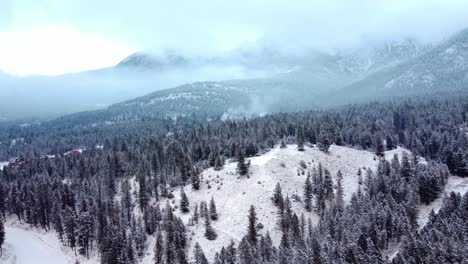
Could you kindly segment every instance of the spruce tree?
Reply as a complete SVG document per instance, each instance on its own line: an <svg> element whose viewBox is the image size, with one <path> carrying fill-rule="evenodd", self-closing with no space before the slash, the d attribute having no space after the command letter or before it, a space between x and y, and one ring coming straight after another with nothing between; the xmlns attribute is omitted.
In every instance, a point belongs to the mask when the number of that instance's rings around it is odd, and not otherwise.
<svg viewBox="0 0 468 264"><path fill-rule="evenodd" d="M327 134L324 132L323 131L320 135L318 143L318 149L324 152L328 152L331 144Z"/></svg>
<svg viewBox="0 0 468 264"><path fill-rule="evenodd" d="M164 243L162 234L161 230L158 229L156 237L156 240L154 250L154 258L155 264L163 264L164 262L164 254L163 256L164 250Z"/></svg>
<svg viewBox="0 0 468 264"><path fill-rule="evenodd" d="M215 231L211 225L211 223L210 218L208 214L206 214L205 219L205 231L204 236L209 240L216 240L217 236L216 232Z"/></svg>
<svg viewBox="0 0 468 264"><path fill-rule="evenodd" d="M376 137L376 143L375 141L376 147L376 155L380 157L383 157L384 155L384 145L382 139L380 137Z"/></svg>
<svg viewBox="0 0 468 264"><path fill-rule="evenodd" d="M246 175L248 172L248 167L249 167L245 160L244 154L240 153L238 158L238 162L237 169L238 173L242 176Z"/></svg>
<svg viewBox="0 0 468 264"><path fill-rule="evenodd" d="M5 230L4 223L3 219L0 219L0 256L3 252L3 245L5 241Z"/></svg>
<svg viewBox="0 0 468 264"><path fill-rule="evenodd" d="M215 161L214 170L218 171L223 169L224 163L223 158L221 156L217 156L216 160Z"/></svg>
<svg viewBox="0 0 468 264"><path fill-rule="evenodd" d="M194 173L192 176L191 180L192 186L193 189L195 190L199 190L200 188L200 177L199 173Z"/></svg>
<svg viewBox="0 0 468 264"><path fill-rule="evenodd" d="M304 136L303 129L302 127L298 127L296 132L297 146L298 151L304 151Z"/></svg>
<svg viewBox="0 0 468 264"><path fill-rule="evenodd" d="M334 195L333 190L333 183L330 172L326 169L324 171L324 179L323 186L325 194L325 198L328 199L333 199Z"/></svg>
<svg viewBox="0 0 468 264"><path fill-rule="evenodd" d="M280 185L281 184L277 183L275 189L274 188L274 193L272 198L274 203L276 206L280 206L280 203L282 203L283 198L282 194L282 190Z"/></svg>
<svg viewBox="0 0 468 264"><path fill-rule="evenodd" d="M248 223L248 238L251 244L256 245L257 241L257 231L256 226L257 222L257 218L255 210L255 208L252 204L249 210Z"/></svg>
<svg viewBox="0 0 468 264"><path fill-rule="evenodd" d="M194 247L194 255L193 253L194 259L194 264L208 264L208 262L203 251L198 243L199 242L197 242Z"/></svg>
<svg viewBox="0 0 468 264"><path fill-rule="evenodd" d="M313 191L313 187L310 179L310 175L308 175L305 182L304 187L304 203L306 211L311 212L312 210L312 205Z"/></svg>
<svg viewBox="0 0 468 264"><path fill-rule="evenodd" d="M336 198L335 202L338 210L341 212L344 210L344 193L343 189L342 182L343 177L341 171L338 171L337 176L337 185Z"/></svg>
<svg viewBox="0 0 468 264"><path fill-rule="evenodd" d="M210 201L209 210L210 219L214 221L216 221L218 218L218 216L216 208L215 202L213 198L213 196Z"/></svg>
<svg viewBox="0 0 468 264"><path fill-rule="evenodd" d="M181 195L180 202L180 209L182 213L188 213L189 211L189 201L186 195L183 187L181 187L181 192L180 190Z"/></svg>

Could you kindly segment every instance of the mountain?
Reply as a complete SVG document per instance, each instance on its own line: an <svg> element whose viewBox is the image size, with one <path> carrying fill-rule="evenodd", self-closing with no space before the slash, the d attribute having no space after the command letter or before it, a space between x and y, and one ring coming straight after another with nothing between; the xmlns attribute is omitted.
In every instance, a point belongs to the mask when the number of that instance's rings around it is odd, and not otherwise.
<svg viewBox="0 0 468 264"><path fill-rule="evenodd" d="M0 78L0 82L4 88L0 93L0 117L4 119L55 117L74 112L109 108L110 112L117 114L133 112L138 113L147 112L174 115L186 115L195 111L229 116L284 111L297 111L321 106L325 102L331 102L333 97L341 97L334 93L344 87L350 87L372 76L382 74L398 65L402 65L425 52L428 48L412 40L404 39L395 41L366 45L356 49L327 52L312 50L298 54L291 51L282 51L266 47L236 50L229 53L206 56L189 56L172 51L165 52L159 55L143 52L132 54L113 67L54 77ZM360 86L349 90L361 90Z"/></svg>
<svg viewBox="0 0 468 264"><path fill-rule="evenodd" d="M230 57L211 59L218 63L229 61L237 61L249 68L253 68L263 65L271 71L276 68L278 72L273 76L266 78L261 78L215 82L198 82L186 84L173 88L154 92L145 96L110 106L109 110L115 113L155 113L166 114L170 116L187 115L194 112L215 114L227 117L286 111L298 111L321 106L322 102L317 100L321 95L334 92L366 77L380 71L403 62L424 52L428 48L411 40L406 39L399 41L395 41L344 52L327 53L315 51L310 51L302 55L287 54L267 49L254 52L240 51ZM135 59L134 61L143 61L142 65L155 64L147 62L147 58L143 60Z"/></svg>
<svg viewBox="0 0 468 264"><path fill-rule="evenodd" d="M361 101L372 99L383 98L398 95L404 96L426 94L464 90L468 89L468 28L440 44L416 57L376 72L364 78L345 87L335 94L327 94L327 97L335 103L339 103Z"/></svg>
<svg viewBox="0 0 468 264"><path fill-rule="evenodd" d="M167 53L161 56L157 56L147 53L141 52L137 52L129 56L116 65L115 68L147 70L165 70L176 67L184 67L189 65L190 61L186 58L182 56L175 53Z"/></svg>

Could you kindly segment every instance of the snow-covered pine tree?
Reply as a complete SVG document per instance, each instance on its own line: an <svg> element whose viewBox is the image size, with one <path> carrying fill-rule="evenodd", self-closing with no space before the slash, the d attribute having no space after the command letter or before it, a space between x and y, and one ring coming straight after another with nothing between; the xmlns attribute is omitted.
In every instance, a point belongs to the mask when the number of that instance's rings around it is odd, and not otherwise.
<svg viewBox="0 0 468 264"><path fill-rule="evenodd" d="M5 234L5 230L4 223L3 219L0 219L0 255L2 255L3 251L3 245L5 241L6 236Z"/></svg>
<svg viewBox="0 0 468 264"><path fill-rule="evenodd" d="M306 211L311 212L312 210L312 204L313 192L313 188L312 183L310 178L310 174L309 174L306 179L304 186L304 193L303 197L304 201L304 204Z"/></svg>
<svg viewBox="0 0 468 264"><path fill-rule="evenodd" d="M192 186L193 189L195 190L199 190L200 188L200 182L201 182L199 173L193 173L191 180Z"/></svg>
<svg viewBox="0 0 468 264"><path fill-rule="evenodd" d="M211 197L209 208L209 211L210 219L214 221L218 220L218 215L214 199L215 198Z"/></svg>
<svg viewBox="0 0 468 264"><path fill-rule="evenodd" d="M188 213L190 209L189 208L189 201L186 195L183 187L181 187L181 191L180 192L181 196L180 201L180 209L182 213Z"/></svg>
<svg viewBox="0 0 468 264"><path fill-rule="evenodd" d="M208 262L202 249L198 243L199 242L197 242L194 247L194 254L193 252L194 259L193 264L208 264Z"/></svg>
<svg viewBox="0 0 468 264"><path fill-rule="evenodd" d="M209 240L216 240L217 238L217 234L211 225L211 221L210 218L208 214L206 214L205 217L205 231L204 236Z"/></svg>
<svg viewBox="0 0 468 264"><path fill-rule="evenodd" d="M248 223L248 239L249 241L252 245L256 245L257 243L258 238L257 237L258 233L257 232L257 218L255 208L252 204L249 210Z"/></svg>

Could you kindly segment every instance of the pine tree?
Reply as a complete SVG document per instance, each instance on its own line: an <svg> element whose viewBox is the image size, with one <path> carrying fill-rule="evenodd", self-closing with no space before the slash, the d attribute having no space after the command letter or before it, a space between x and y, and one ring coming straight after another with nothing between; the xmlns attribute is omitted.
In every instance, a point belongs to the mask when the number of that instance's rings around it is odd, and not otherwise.
<svg viewBox="0 0 468 264"><path fill-rule="evenodd" d="M214 170L218 171L223 169L224 164L223 160L221 156L217 156L216 160L215 161Z"/></svg>
<svg viewBox="0 0 468 264"><path fill-rule="evenodd" d="M376 143L376 155L380 157L383 157L384 155L384 145L382 139L379 137L377 137L376 140L375 145Z"/></svg>
<svg viewBox="0 0 468 264"><path fill-rule="evenodd" d="M189 211L189 201L186 195L183 187L181 187L181 192L180 190L181 195L180 204L180 209L182 213L188 213Z"/></svg>
<svg viewBox="0 0 468 264"><path fill-rule="evenodd" d="M158 229L156 237L156 239L154 251L154 256L155 264L163 264L164 262L164 254L163 256L164 250L164 244L163 237L161 232L162 231Z"/></svg>
<svg viewBox="0 0 468 264"><path fill-rule="evenodd" d="M238 158L238 162L237 169L238 173L242 176L246 175L248 172L248 167L249 167L245 160L244 154L240 153Z"/></svg>
<svg viewBox="0 0 468 264"><path fill-rule="evenodd" d="M304 186L304 202L306 211L311 212L312 210L312 205L313 191L313 187L310 179L310 175L308 175Z"/></svg>
<svg viewBox="0 0 468 264"><path fill-rule="evenodd" d="M199 190L200 188L200 177L199 173L194 173L192 176L191 180L192 182L192 188L195 190Z"/></svg>
<svg viewBox="0 0 468 264"><path fill-rule="evenodd" d="M304 151L304 136L303 129L302 127L298 127L296 132L297 144L298 145L297 147L298 151Z"/></svg>
<svg viewBox="0 0 468 264"><path fill-rule="evenodd" d="M283 149L287 147L286 142L283 140L281 140L280 147L281 148Z"/></svg>
<svg viewBox="0 0 468 264"><path fill-rule="evenodd" d="M217 236L216 232L215 231L211 225L210 218L208 214L206 214L205 219L205 237L209 240L216 240Z"/></svg>
<svg viewBox="0 0 468 264"><path fill-rule="evenodd" d="M324 180L323 185L326 199L333 199L334 195L333 190L333 183L330 172L326 169L324 171Z"/></svg>
<svg viewBox="0 0 468 264"><path fill-rule="evenodd" d="M341 172L342 171L338 171L337 176L337 184L336 199L335 203L336 203L337 208L341 213L344 209L344 193L342 183L343 176Z"/></svg>
<svg viewBox="0 0 468 264"><path fill-rule="evenodd" d="M2 255L3 251L3 245L5 241L5 230L4 223L3 219L0 219L0 255Z"/></svg>
<svg viewBox="0 0 468 264"><path fill-rule="evenodd" d="M208 262L203 251L198 243L196 243L194 247L194 264L208 264Z"/></svg>
<svg viewBox="0 0 468 264"><path fill-rule="evenodd" d="M79 253L84 256L89 257L89 252L91 244L91 242L93 238L93 222L94 222L89 212L83 211L80 214L78 222L79 223L78 228L78 239Z"/></svg>
<svg viewBox="0 0 468 264"><path fill-rule="evenodd" d="M257 241L257 231L256 226L257 222L257 218L255 210L255 208L252 204L249 210L248 223L249 221L248 228L248 238L251 244L256 245Z"/></svg>
<svg viewBox="0 0 468 264"><path fill-rule="evenodd" d="M282 191L281 187L279 183L277 183L275 189L274 188L274 193L272 198L274 203L276 206L280 206L280 202L281 204L283 201Z"/></svg>
<svg viewBox="0 0 468 264"><path fill-rule="evenodd" d="M69 207L67 207L65 211L64 222L65 229L65 233L67 238L68 246L74 249L76 248L77 238L77 233L78 229L76 215L74 211Z"/></svg>
<svg viewBox="0 0 468 264"><path fill-rule="evenodd" d="M144 174L140 172L138 177L139 183L139 201L140 209L143 210L147 207L149 199L148 194L146 178Z"/></svg>
<svg viewBox="0 0 468 264"><path fill-rule="evenodd" d="M244 237L239 244L238 250L239 260L238 264L255 264L257 263L257 259L255 258L254 253L253 245Z"/></svg>
<svg viewBox="0 0 468 264"><path fill-rule="evenodd" d="M211 220L215 221L218 220L218 216L216 208L215 202L212 196L210 203L209 209L209 213Z"/></svg>
<svg viewBox="0 0 468 264"><path fill-rule="evenodd" d="M320 244L316 238L313 238L312 241L312 263L315 264L322 264L321 249L321 248Z"/></svg>
<svg viewBox="0 0 468 264"><path fill-rule="evenodd" d="M331 144L329 138L328 140L328 135L324 132L323 131L320 135L318 143L318 149L324 152L328 152Z"/></svg>
<svg viewBox="0 0 468 264"><path fill-rule="evenodd" d="M194 223L197 224L198 224L199 218L199 214L198 205L196 202L194 206L193 216L192 218Z"/></svg>

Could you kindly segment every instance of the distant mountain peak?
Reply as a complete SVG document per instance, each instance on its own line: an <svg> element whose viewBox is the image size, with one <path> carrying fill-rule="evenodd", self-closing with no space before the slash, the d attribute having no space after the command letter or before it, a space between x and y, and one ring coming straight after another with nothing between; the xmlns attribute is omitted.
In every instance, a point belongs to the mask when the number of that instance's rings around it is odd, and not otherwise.
<svg viewBox="0 0 468 264"><path fill-rule="evenodd" d="M117 64L116 67L124 68L147 69L162 69L174 67L185 66L189 64L189 61L184 57L175 53L166 53L163 55L154 55L149 53L143 52L137 52L130 55Z"/></svg>

